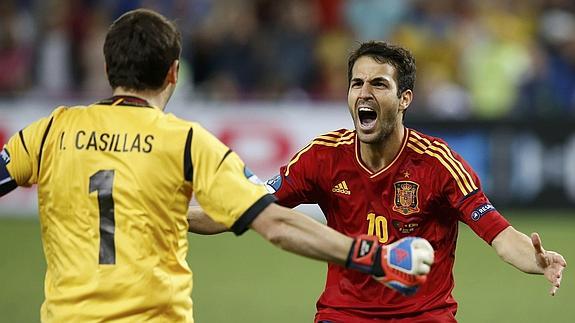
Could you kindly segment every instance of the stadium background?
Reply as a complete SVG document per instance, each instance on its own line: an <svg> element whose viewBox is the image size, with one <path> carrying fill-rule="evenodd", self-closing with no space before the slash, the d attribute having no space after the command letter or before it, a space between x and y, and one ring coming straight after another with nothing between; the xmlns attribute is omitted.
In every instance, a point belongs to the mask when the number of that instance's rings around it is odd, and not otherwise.
<svg viewBox="0 0 575 323"><path fill-rule="evenodd" d="M268 178L304 144L322 131L351 126L346 107L346 54L360 40L385 39L412 49L419 65L414 101L406 117L407 125L443 137L474 166L495 205L523 232L540 231L545 247L563 252L568 261L574 259L575 199L575 2L568 0L486 0L482 1L432 0L173 0L165 1L3 0L0 4L0 144L31 120L49 113L56 105L90 103L110 95L103 73L102 41L109 23L124 11L141 6L153 8L176 20L183 33L184 45L181 81L168 110L179 116L200 121L241 155L261 178ZM310 322L314 311L314 303L323 286L325 265L280 252L250 233L240 239L228 234L205 237L190 235L190 258L195 280L194 297L197 322ZM460 302L460 322L571 322L575 320L573 276L567 268L561 290L555 298L549 297L543 277L523 275L500 261L487 246L462 225L456 264L456 296ZM0 310L2 322L38 322L44 267L33 190L21 190L0 202ZM316 208L302 210L321 220Z"/></svg>

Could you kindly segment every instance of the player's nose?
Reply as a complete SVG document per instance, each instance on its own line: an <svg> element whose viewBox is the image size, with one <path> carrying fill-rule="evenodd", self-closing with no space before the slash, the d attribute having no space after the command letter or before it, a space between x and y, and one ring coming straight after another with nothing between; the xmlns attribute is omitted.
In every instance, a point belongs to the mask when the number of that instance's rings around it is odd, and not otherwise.
<svg viewBox="0 0 575 323"><path fill-rule="evenodd" d="M373 89L370 83L368 82L364 82L360 90L358 97L360 99L366 100L370 100L373 99Z"/></svg>

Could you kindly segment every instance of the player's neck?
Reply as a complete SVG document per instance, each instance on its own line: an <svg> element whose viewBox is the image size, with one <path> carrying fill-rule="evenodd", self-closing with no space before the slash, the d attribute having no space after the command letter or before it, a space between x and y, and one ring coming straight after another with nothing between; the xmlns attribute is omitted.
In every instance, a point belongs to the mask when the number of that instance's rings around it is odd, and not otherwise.
<svg viewBox="0 0 575 323"><path fill-rule="evenodd" d="M405 134L405 127L401 124L388 136L381 141L376 143L369 143L359 142L360 148L361 159L365 166L373 172L378 172L391 164L397 155L402 146Z"/></svg>
<svg viewBox="0 0 575 323"><path fill-rule="evenodd" d="M163 91L135 91L129 90L119 87L113 90L113 96L131 96L139 98L145 100L150 106L164 110L166 104L168 100L163 93Z"/></svg>

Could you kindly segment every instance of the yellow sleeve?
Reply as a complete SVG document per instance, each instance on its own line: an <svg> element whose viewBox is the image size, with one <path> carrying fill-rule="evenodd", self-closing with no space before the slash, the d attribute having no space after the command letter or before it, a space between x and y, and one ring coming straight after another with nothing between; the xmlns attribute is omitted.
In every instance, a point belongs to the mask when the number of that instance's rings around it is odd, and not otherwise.
<svg viewBox="0 0 575 323"><path fill-rule="evenodd" d="M5 151L10 155L10 163L7 164L7 168L11 176L19 186L30 186L38 181L38 171L42 145L44 141L52 121L52 117L47 117L36 121L12 136L9 140L5 147Z"/></svg>
<svg viewBox="0 0 575 323"><path fill-rule="evenodd" d="M193 128L193 132L191 144L191 150L193 173L193 187L196 199L208 215L218 222L222 223L233 230L237 234L243 233L262 210L275 201L273 195L269 194L264 185L245 165L239 156L202 127L196 124Z"/></svg>

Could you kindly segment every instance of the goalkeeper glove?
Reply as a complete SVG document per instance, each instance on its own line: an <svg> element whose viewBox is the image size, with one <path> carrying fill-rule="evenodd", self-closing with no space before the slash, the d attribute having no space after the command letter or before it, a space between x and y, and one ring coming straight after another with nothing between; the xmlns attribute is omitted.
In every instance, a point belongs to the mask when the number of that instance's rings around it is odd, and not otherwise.
<svg viewBox="0 0 575 323"><path fill-rule="evenodd" d="M412 295L417 291L420 285L424 283L430 270L430 266L433 262L434 254L433 248L426 239L415 237L407 237L388 245L380 245L375 236L362 235L355 238L349 253L346 263L346 267L373 275L375 279L387 286L405 295Z"/></svg>

